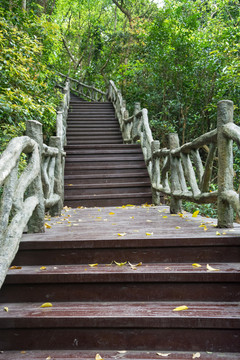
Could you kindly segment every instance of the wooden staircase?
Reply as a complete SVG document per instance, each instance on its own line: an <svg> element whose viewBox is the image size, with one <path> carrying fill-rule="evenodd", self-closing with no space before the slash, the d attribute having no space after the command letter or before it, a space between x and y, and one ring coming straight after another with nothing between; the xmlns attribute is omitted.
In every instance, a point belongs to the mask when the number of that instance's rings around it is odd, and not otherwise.
<svg viewBox="0 0 240 360"><path fill-rule="evenodd" d="M194 359L207 360L240 360L240 250L240 226L236 226L234 231L222 230L217 234L212 219L193 218L189 215L170 215L168 207L130 206L152 200L148 176L139 146L123 144L111 103L88 103L72 97L68 122L68 140L65 179L65 204L76 208L65 207L60 218L46 218L46 234L24 234L16 257L0 292L0 360L68 360L72 359L93 360L155 360L159 359L178 360ZM186 310L174 311L178 306L187 306ZM195 262L202 267L194 267ZM47 303L47 307L40 306Z"/></svg>
<svg viewBox="0 0 240 360"><path fill-rule="evenodd" d="M82 206L106 206L123 205L128 203L135 204L141 204L145 202L151 203L151 187L146 167L144 161L140 145L127 145L123 144L120 128L116 118L113 106L110 102L87 102L72 96L70 104L70 109L67 124L67 138L65 176L65 205L73 207Z"/></svg>
<svg viewBox="0 0 240 360"><path fill-rule="evenodd" d="M9 270L5 283L0 293L0 359L8 360L25 359L81 359L94 360L97 352L105 359L180 359L192 359L195 354L200 354L201 359L216 359L235 360L240 358L240 316L239 299L240 293L239 240L240 228L235 229L235 234L228 231L226 235L216 236L216 229L211 225L207 225L209 229L206 233L199 225L204 221L187 217L171 216L164 207L131 207L68 209L64 210L62 216L46 221L52 227L47 229L45 234L27 234L23 236L19 251L14 261L15 268ZM185 304L189 309L177 312L172 310ZM50 302L52 307L41 308L41 304ZM207 271L207 264L218 270ZM200 263L201 267L194 267L191 263Z"/></svg>

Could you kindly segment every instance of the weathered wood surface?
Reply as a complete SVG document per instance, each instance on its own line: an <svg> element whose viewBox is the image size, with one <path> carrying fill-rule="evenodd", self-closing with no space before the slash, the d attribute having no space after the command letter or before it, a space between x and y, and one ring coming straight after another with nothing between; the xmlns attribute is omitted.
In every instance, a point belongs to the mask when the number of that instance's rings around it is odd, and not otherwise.
<svg viewBox="0 0 240 360"><path fill-rule="evenodd" d="M95 359L98 353L103 359L108 360L157 360L161 359L176 360L188 360L193 359L194 354L197 354L198 352L187 352L165 351L160 349L157 351L128 351L124 350L114 351L103 350L99 351L94 350L90 351L69 350L35 351L23 351L22 353L15 351L7 352L0 354L0 360L20 360L24 359L33 360L46 360L47 358L57 360L70 360L75 359L80 360L91 360ZM201 360L239 360L239 354L229 353L203 352L203 351L199 353Z"/></svg>
<svg viewBox="0 0 240 360"><path fill-rule="evenodd" d="M68 242L68 234L71 234L69 240L76 239L89 241L95 239L103 240L116 239L122 244L128 240L147 240L148 244L154 239L166 239L180 241L179 238L189 239L189 243L194 242L194 239L212 238L217 242L220 237L217 233L222 234L224 237L235 238L240 236L240 224L235 224L235 229L228 229L220 230L215 227L217 222L217 219L204 218L200 216L194 217L190 213L174 214L170 214L169 206L152 206L145 205L141 206L135 206L83 208L64 208L62 212L62 216L51 218L45 222L51 226L44 234L35 234L32 239L36 242L43 240L47 238L52 241L64 233L66 236L64 240ZM29 241L33 235L24 233L22 242ZM118 234L125 233L124 237ZM207 230L204 230L206 225Z"/></svg>

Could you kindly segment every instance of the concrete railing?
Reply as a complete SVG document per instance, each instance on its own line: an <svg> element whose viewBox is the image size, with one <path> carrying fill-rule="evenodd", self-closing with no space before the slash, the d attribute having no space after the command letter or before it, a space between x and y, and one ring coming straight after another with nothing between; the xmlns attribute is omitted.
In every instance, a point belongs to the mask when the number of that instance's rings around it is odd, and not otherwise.
<svg viewBox="0 0 240 360"><path fill-rule="evenodd" d="M108 93L108 99L113 103L119 122L123 137L125 143L135 143L140 142L150 178L152 187L153 203L159 204L160 198L160 193L170 196L170 209L171 213L177 213L181 212L182 200L186 200L198 203L207 203L218 202L218 227L224 228L233 226L233 208L239 215L240 209L239 194L233 190L233 159L232 142L235 141L240 146L240 128L233 123L233 101L225 100L219 102L217 116L218 120L216 129L205 134L190 142L180 146L178 136L176 133L169 134L169 148L160 148L160 141L153 138L148 119L148 110L140 108L140 103L135 103L135 108L134 113L130 118L126 107L126 103L114 83L110 81ZM209 191L212 178L213 162L218 160L218 191ZM209 149L207 158L203 161L200 149L207 144ZM218 154L217 159L215 155L217 150Z"/></svg>
<svg viewBox="0 0 240 360"><path fill-rule="evenodd" d="M0 199L0 288L4 280L9 267L17 252L22 234L25 228L29 232L45 232L44 222L45 212L47 209L52 216L60 215L63 206L64 190L64 168L65 154L63 150L63 146L66 142L65 138L66 134L66 120L69 102L69 84L65 83L63 101L57 115L57 123L56 136L50 138L49 146L43 143L42 124L33 120L26 123L26 136L18 137L11 140L0 158L0 188L2 192ZM27 165L19 177L19 162L22 153L27 154Z"/></svg>
<svg viewBox="0 0 240 360"><path fill-rule="evenodd" d="M69 82L71 90L80 97L87 100L101 102L107 101L107 96L106 92L104 92L98 89L93 85L88 85L81 82L80 81L59 72L57 74L62 78L66 79Z"/></svg>

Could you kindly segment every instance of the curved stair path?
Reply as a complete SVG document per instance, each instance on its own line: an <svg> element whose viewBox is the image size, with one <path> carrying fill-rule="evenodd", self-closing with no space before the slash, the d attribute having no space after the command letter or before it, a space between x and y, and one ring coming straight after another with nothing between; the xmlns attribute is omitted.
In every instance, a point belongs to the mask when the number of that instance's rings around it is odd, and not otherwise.
<svg viewBox="0 0 240 360"><path fill-rule="evenodd" d="M0 293L0 360L34 359L53 359L58 360L75 359L92 360L96 359L153 360L159 359L182 360L195 358L217 360L235 360L240 358L240 310L239 303L240 257L239 246L240 226L236 225L234 230L219 230L217 235L214 220L184 214L180 216L169 215L169 207L137 206L126 206L64 209L61 217L46 219L47 228L45 234L24 234L19 250ZM180 311L173 310L184 305L188 309ZM51 303L51 307L41 308L42 303ZM202 265L197 268L193 264Z"/></svg>
<svg viewBox="0 0 240 360"><path fill-rule="evenodd" d="M135 204L141 204L145 202L151 203L151 185L140 145L124 145L118 121L115 116L113 105L109 102L90 102L84 101L72 95L70 103L70 108L67 123L67 137L65 175L65 205L76 207L81 205L86 206L108 206L123 205L128 203Z"/></svg>

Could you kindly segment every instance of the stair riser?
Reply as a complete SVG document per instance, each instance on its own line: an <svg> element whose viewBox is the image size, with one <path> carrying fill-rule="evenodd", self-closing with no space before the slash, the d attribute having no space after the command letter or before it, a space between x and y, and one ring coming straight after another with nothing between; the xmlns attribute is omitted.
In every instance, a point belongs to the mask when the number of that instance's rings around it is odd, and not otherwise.
<svg viewBox="0 0 240 360"><path fill-rule="evenodd" d="M107 159L101 158L99 159L91 159L91 161L85 161L85 159L80 160L78 159L72 159L72 161L68 161L68 159L67 159L65 167L66 171L69 169L79 168L84 167L88 168L95 167L99 167L106 165L107 168L113 167L114 168L118 168L119 165L119 169L123 168L125 166L131 166L131 165L133 161L141 167L145 164L143 160L137 160L139 159L133 160L125 160Z"/></svg>
<svg viewBox="0 0 240 360"><path fill-rule="evenodd" d="M112 144L121 144L122 142L122 140L106 140L108 141L104 140L80 140L82 141L76 140L69 140L68 143L68 145L77 145L84 144L88 145L99 144L107 144L105 143Z"/></svg>
<svg viewBox="0 0 240 360"><path fill-rule="evenodd" d="M118 178L96 178L96 176L93 178L86 178L86 177L82 179L78 177L77 179L69 179L67 175L65 178L65 183L66 187L68 184L93 184L100 184L100 185L116 183L128 183L142 181L149 181L148 175L140 175L137 177L132 177L126 178L128 177Z"/></svg>
<svg viewBox="0 0 240 360"><path fill-rule="evenodd" d="M203 263L213 263L240 262L240 256L238 246L227 247L229 246L218 246L212 247L208 246L204 247L172 247L167 248L163 247L143 248L109 248L95 249L91 248L83 249L76 248L68 249L53 249L49 248L45 250L22 250L20 245L20 249L14 260L14 265L36 265L81 264L91 264L95 263L108 264L115 260L121 262L128 261L132 263L137 263L141 262L146 263L183 263L187 262L192 263L194 258L194 262ZM87 235L91 238L91 233ZM69 232L71 228L69 227Z"/></svg>
<svg viewBox="0 0 240 360"><path fill-rule="evenodd" d="M65 176L72 175L87 175L85 176L92 175L90 176L96 175L96 178L99 173L100 175L104 173L107 177L108 174L111 175L117 174L119 177L119 175L124 176L129 173L131 174L132 173L134 168L132 166L132 169L128 168L118 169L114 168L100 169L102 168L96 169L97 168L94 169L91 167L83 169L80 167L81 168L71 169L73 168L65 169ZM145 170L145 169L142 169L144 174Z"/></svg>
<svg viewBox="0 0 240 360"><path fill-rule="evenodd" d="M102 206L100 207L116 206L120 206L125 205L129 203L135 205L140 205L144 202L152 203L152 197L147 194L145 196L135 197L127 197L126 195L122 194L123 199L119 198L116 198L116 200L112 194L112 199L95 199L94 197L90 199L78 200L73 200L65 199L64 202L64 206L75 207L82 206L89 207Z"/></svg>
<svg viewBox="0 0 240 360"><path fill-rule="evenodd" d="M96 149L92 148L94 149L65 149L66 152L68 157L70 158L73 156L81 156L79 157L88 156L101 156L106 155L110 157L111 156L119 156L124 155L124 157L142 156L142 152L140 150L136 149L131 150L127 149L126 150L116 149L111 150L107 149Z"/></svg>
<svg viewBox="0 0 240 360"><path fill-rule="evenodd" d="M170 351L172 350L187 351L218 351L223 352L225 351L240 352L240 334L239 330L201 329L186 329L180 328L176 329L168 328L164 329L126 328L73 328L69 328L56 328L50 329L46 328L42 329L31 328L27 329L13 329L1 330L0 346L1 350L22 349L26 350L37 349L84 349L96 349L96 351L107 349L110 350L122 349L126 350L157 350L162 349Z"/></svg>
<svg viewBox="0 0 240 360"><path fill-rule="evenodd" d="M177 299L185 303L187 301L211 301L220 302L239 301L240 297L240 289L239 284L226 282L216 283L205 283L201 282L197 283L162 282L131 283L130 281L118 283L117 282L111 283L98 282L97 277L95 283L76 283L70 280L65 282L61 282L64 278L57 278L56 282L38 284L36 281L31 284L21 284L20 280L18 284L5 284L1 290L0 299L1 302L10 302L14 299L15 302L48 302L52 302L57 301L61 302L74 301L115 301L143 301L174 301Z"/></svg>
<svg viewBox="0 0 240 360"><path fill-rule="evenodd" d="M97 173L97 172L101 171L105 173L110 170L111 171L115 170L119 173L123 172L130 170L132 173L132 169L144 169L145 165L143 161L134 162L134 164L129 164L126 162L120 162L116 163L116 162L112 163L109 161L105 166L100 162L96 162L98 163L91 162L87 164L81 163L74 163L70 164L66 163L65 170L65 174L69 174L73 171L92 171Z"/></svg>
<svg viewBox="0 0 240 360"><path fill-rule="evenodd" d="M112 194L122 194L124 197L124 194L135 193L145 193L150 194L149 189L149 185L147 185L140 187L135 186L121 187L116 187L106 186L106 188L90 188L89 189L87 184L85 188L75 189L71 186L65 186L65 199L67 200L69 196L82 195L91 195Z"/></svg>

